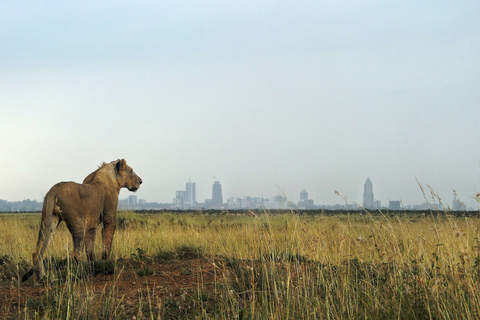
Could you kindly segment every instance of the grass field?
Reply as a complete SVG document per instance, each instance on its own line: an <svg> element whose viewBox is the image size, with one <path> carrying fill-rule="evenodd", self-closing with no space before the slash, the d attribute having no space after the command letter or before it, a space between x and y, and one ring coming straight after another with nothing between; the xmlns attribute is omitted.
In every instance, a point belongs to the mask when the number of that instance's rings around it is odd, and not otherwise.
<svg viewBox="0 0 480 320"><path fill-rule="evenodd" d="M111 259L105 262L75 264L70 261L71 238L64 225L59 229L48 250L46 281L37 284L33 278L22 284L18 279L28 268L38 233L40 214L0 214L0 293L3 297L0 309L0 317L10 319L286 319L480 319L480 217L453 217L447 213L392 216L378 215L299 215L294 212L279 214L238 214L226 212L219 214L166 213L146 214L124 212L119 214ZM101 251L98 239L96 253Z"/></svg>

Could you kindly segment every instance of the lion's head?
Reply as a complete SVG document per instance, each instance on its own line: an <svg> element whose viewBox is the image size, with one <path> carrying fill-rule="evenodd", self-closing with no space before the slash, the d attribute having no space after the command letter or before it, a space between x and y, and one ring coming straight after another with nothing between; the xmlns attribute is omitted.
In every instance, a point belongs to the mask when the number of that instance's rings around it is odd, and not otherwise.
<svg viewBox="0 0 480 320"><path fill-rule="evenodd" d="M118 159L115 165L115 169L117 176L117 180L121 186L119 187L124 187L133 192L137 191L142 183L142 179L135 173L131 167L127 165L125 159Z"/></svg>

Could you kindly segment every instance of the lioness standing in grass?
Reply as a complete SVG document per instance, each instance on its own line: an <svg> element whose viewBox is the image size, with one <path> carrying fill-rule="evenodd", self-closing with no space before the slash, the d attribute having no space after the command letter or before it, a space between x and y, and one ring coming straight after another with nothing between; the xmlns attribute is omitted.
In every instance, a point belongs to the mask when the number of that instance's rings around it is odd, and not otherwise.
<svg viewBox="0 0 480 320"><path fill-rule="evenodd" d="M45 273L43 263L44 253L60 222L65 221L73 239L73 257L78 262L79 254L84 244L88 260L94 260L94 243L98 225L103 222L103 252L102 259L107 259L110 253L113 237L115 230L119 190L124 187L131 191L136 191L140 186L142 179L134 173L133 169L127 165L125 160L121 159L108 163L103 163L100 167L85 178L82 184L71 182L61 182L56 184L49 190L44 199L40 229L36 248L32 255L33 259L33 267L21 278L24 282L35 272L38 280L42 279Z"/></svg>

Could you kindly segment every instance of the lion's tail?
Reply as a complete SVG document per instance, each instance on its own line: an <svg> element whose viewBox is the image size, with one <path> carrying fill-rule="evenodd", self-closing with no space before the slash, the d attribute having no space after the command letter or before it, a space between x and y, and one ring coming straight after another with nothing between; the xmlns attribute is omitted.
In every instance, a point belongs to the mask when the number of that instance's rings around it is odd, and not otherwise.
<svg viewBox="0 0 480 320"><path fill-rule="evenodd" d="M55 204L56 198L56 194L50 191L46 196L44 202L42 212L42 216L39 234L37 243L35 251L32 253L33 267L26 272L22 278L22 282L28 280L37 270L37 275L43 276L44 271L43 268L43 255L46 249L48 244L51 237L52 230L53 212Z"/></svg>
<svg viewBox="0 0 480 320"><path fill-rule="evenodd" d="M37 253L42 243L48 243L52 229L53 213L55 205L56 199L56 194L53 192L49 192L46 196L44 202L42 213L42 221L39 234L39 238L37 244Z"/></svg>

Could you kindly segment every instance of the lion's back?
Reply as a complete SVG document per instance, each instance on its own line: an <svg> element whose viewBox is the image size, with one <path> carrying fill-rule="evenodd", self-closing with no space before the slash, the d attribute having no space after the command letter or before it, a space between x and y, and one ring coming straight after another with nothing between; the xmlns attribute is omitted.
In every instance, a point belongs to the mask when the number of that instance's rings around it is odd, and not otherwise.
<svg viewBox="0 0 480 320"><path fill-rule="evenodd" d="M102 197L98 197L99 191L94 186L90 185L76 183L76 182L69 181L67 182L60 182L54 185L47 194L46 197L54 197L56 204L62 212L71 212L85 209L85 206L101 207Z"/></svg>

